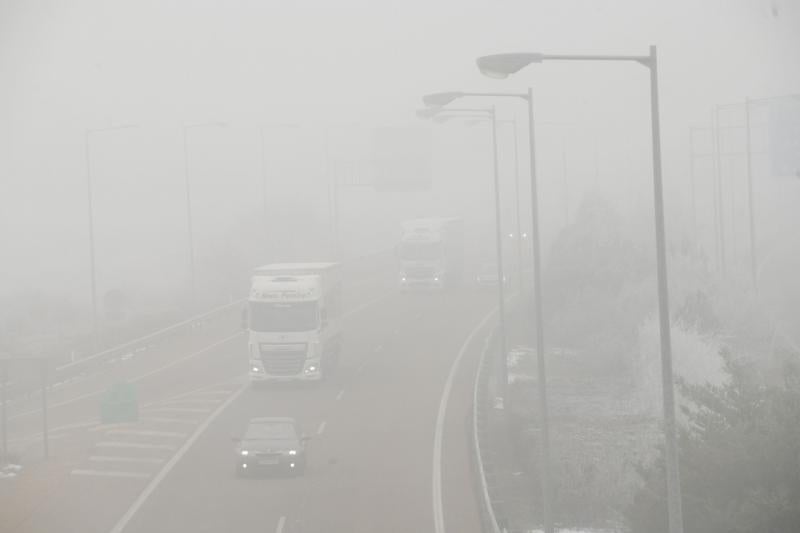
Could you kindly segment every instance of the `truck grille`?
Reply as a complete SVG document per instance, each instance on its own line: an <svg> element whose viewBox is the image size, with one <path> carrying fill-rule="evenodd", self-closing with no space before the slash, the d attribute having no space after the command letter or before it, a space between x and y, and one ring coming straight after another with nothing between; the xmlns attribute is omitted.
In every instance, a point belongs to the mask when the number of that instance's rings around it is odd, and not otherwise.
<svg viewBox="0 0 800 533"><path fill-rule="evenodd" d="M406 269L406 277L413 279L432 279L434 276L434 269L429 267L413 267Z"/></svg>
<svg viewBox="0 0 800 533"><path fill-rule="evenodd" d="M303 371L306 354L306 344L260 344L261 359L265 372L270 375L279 376L291 376L299 374Z"/></svg>

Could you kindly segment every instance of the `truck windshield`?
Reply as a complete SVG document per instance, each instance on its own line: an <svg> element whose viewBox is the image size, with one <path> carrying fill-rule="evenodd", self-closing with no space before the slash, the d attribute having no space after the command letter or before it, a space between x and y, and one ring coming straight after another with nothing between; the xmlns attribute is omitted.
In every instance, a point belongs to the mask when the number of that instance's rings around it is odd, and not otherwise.
<svg viewBox="0 0 800 533"><path fill-rule="evenodd" d="M441 254L441 244L437 242L435 243L402 243L399 249L399 258L406 260L434 260L440 258Z"/></svg>
<svg viewBox="0 0 800 533"><path fill-rule="evenodd" d="M316 330L318 326L317 302L313 301L288 303L280 302L250 302L250 330L257 332L295 332Z"/></svg>

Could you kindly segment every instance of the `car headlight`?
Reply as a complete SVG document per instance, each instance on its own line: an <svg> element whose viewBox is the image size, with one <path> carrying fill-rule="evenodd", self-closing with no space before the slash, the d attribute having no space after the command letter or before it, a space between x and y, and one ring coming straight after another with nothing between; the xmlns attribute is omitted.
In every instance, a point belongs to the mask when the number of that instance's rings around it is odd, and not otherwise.
<svg viewBox="0 0 800 533"><path fill-rule="evenodd" d="M297 450L289 450L288 453L290 456L294 456L297 455Z"/></svg>
<svg viewBox="0 0 800 533"><path fill-rule="evenodd" d="M241 450L240 453L241 456L247 456L249 455L249 451L247 450Z"/></svg>

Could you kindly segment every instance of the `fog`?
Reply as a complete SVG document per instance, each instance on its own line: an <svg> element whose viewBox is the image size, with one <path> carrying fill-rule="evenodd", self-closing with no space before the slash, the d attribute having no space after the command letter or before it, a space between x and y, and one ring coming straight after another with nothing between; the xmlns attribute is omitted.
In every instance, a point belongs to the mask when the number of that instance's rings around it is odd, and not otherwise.
<svg viewBox="0 0 800 533"><path fill-rule="evenodd" d="M45 361L55 442L46 461L39 449L41 407L37 373L24 360L6 364L3 465L20 464L0 489L0 529L10 531L217 531L229 522L236 531L488 531L563 528L618 531L677 531L674 481L657 467L671 430L661 394L664 325L671 327L680 462L686 531L796 531L800 524L798 481L753 481L760 473L735 475L722 459L717 472L692 473L697 464L729 452L691 433L714 391L729 386L758 405L797 401L800 360L800 249L796 228L800 227L800 3L793 0L421 1L36 1L0 1L0 358ZM341 300L319 315L323 332L329 312L344 341L296 339L335 347L338 371L319 386L246 389L248 353L267 342L255 328L256 267L272 263L335 263L336 274L296 270L289 275L319 275L322 294L341 280ZM120 489L112 474L67 475L98 452L88 437L68 432L86 422L97 437L108 425L95 419L105 391L119 383L136 385L142 417L130 432L164 431L141 426L149 408L165 409L200 390L217 390L225 401L175 443L165 470ZM499 81L480 74L476 58L504 52L643 56L656 44L670 314L659 324L654 202L649 67L630 61L543 61ZM309 434L309 471L302 480L232 481L229 432L241 437L249 417L290 416ZM526 93L533 94L539 225L532 220L527 105L524 99L463 97L442 108L466 108L481 116L443 121L419 118L423 95L445 91ZM439 229L447 267L414 287L415 249L405 248L409 220L452 219ZM736 443L774 450L765 469L781 469L798 448L796 408L784 434L769 426ZM696 494L710 497L717 485L699 489L701 477L746 486L726 504L761 509L704 522ZM57 476L78 498L31 504ZM550 416L537 401L544 358L552 370ZM243 509L261 491L275 499L261 518ZM584 432L597 424L622 429L604 438ZM497 120L496 155L486 110L492 108ZM430 510L430 442L434 441L433 506ZM494 154L497 159L498 206L494 205ZM538 258L531 245L534 229L542 240ZM381 186L384 175L400 176L400 182ZM747 395L769 389L771 401ZM136 473L120 462L110 472ZM504 321L491 313L503 301ZM591 483L610 488L599 497Z"/></svg>

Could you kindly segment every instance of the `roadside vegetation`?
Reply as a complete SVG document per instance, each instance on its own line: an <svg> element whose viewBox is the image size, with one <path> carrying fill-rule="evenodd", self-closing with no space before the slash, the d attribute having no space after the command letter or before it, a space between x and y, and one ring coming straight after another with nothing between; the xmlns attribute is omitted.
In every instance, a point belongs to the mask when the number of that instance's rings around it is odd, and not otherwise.
<svg viewBox="0 0 800 533"><path fill-rule="evenodd" d="M557 523L574 527L605 527L636 532L658 532L666 523L660 420L661 412L661 378L654 249L648 233L642 230L649 222L626 219L600 197L590 197L554 245L544 272L546 335L551 424L551 441ZM723 281L708 269L706 257L688 242L669 250L670 297L674 368L677 376L686 531L799 531L797 505L800 498L800 392L797 368L800 354L774 347L771 325L749 287ZM538 423L534 353L531 349L526 360L517 360L515 371L528 377L511 384L511 431L521 472L530 477L531 500L538 501ZM535 346L533 334L522 319L512 342ZM523 316L528 312L524 305L514 312Z"/></svg>

